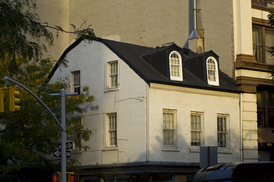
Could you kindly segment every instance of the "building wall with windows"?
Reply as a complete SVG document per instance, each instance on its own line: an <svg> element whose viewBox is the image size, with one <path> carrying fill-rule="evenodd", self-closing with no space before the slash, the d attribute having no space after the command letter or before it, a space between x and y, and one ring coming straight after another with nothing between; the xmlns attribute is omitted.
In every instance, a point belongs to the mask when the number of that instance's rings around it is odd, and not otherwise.
<svg viewBox="0 0 274 182"><path fill-rule="evenodd" d="M149 160L154 161L160 161L165 162L169 161L188 162L200 162L200 146L218 146L218 162L221 163L240 161L240 140L239 136L240 132L240 125L239 118L240 108L239 106L240 98L239 94L228 93L215 91L209 91L198 89L164 85L158 84L151 84L149 91L149 111L150 115L149 120L149 130L154 134L149 136L150 146ZM163 128L165 124L164 113L173 113L173 119L169 119L173 124L173 129L168 136L169 143L166 143ZM223 129L226 138L222 138L222 141L218 140L218 117L226 118L226 123L225 132Z"/></svg>
<svg viewBox="0 0 274 182"><path fill-rule="evenodd" d="M247 0L243 1L237 0L233 0L234 20L234 30L235 52L235 72L237 84L239 89L244 91L243 98L243 113L242 117L243 121L243 139L244 157L245 161L262 161L269 160L273 161L274 157L273 148L274 140L272 136L265 139L265 134L267 130L271 135L271 127L264 124L271 120L272 116L271 102L266 102L272 99L271 95L274 83L272 73L274 68L273 63L274 58L270 56L267 50L270 46L274 46L274 28L268 24L268 18L269 10L274 4L273 0ZM260 132L263 128L265 132Z"/></svg>
<svg viewBox="0 0 274 182"><path fill-rule="evenodd" d="M65 56L68 61L68 67L62 67L58 68L51 81L55 81L59 78L66 78L70 80L74 79L74 73L80 73L80 83L81 87L89 85L90 93L96 98L91 104L86 106L87 111L84 115L85 119L82 121L82 125L94 130L91 140L86 144L91 146L91 150L84 152L79 155L72 154L73 157L77 156L82 166L110 164L146 161L146 112L147 98L146 94L147 86L145 82L141 79L116 55L100 42L93 41L92 43L82 42ZM71 88L74 88L74 82L71 82ZM73 89L66 92L73 92Z"/></svg>

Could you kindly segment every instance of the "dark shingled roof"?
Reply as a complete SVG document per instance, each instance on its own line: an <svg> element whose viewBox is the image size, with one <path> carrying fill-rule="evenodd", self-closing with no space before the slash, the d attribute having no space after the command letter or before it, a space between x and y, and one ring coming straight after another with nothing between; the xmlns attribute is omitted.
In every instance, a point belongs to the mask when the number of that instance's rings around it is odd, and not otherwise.
<svg viewBox="0 0 274 182"><path fill-rule="evenodd" d="M236 88L236 84L234 80L220 70L219 71L219 86L213 86L206 83L206 82L193 72L196 68L192 62L201 59L206 56L211 55L218 59L218 57L213 51L209 51L201 54L194 54L191 50L178 47L175 43L168 46L164 46L160 48L154 48L125 43L109 40L95 37L93 41L97 41L103 43L119 57L133 70L149 85L152 83L156 83L179 86L197 88L220 91L230 92L237 93L241 92ZM182 54L183 68L183 81L178 81L170 80L170 78L163 73L159 72L157 68L152 66L150 63L150 59L158 58L162 60L164 59L163 55L170 50L172 50L175 49ZM78 45L82 40L77 40L75 43L68 47L58 61L48 77L48 81L50 79L68 52ZM169 69L166 65L165 69Z"/></svg>

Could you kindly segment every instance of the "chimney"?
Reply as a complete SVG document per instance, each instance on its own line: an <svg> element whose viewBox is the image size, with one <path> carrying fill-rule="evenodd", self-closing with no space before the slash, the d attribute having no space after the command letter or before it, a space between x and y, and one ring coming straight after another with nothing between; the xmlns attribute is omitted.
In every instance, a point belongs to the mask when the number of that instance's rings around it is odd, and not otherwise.
<svg viewBox="0 0 274 182"><path fill-rule="evenodd" d="M197 0L192 0L193 4L193 29L189 36L188 40L189 48L190 49L195 52L199 54L204 52L204 42L203 31L202 29L198 30L197 27Z"/></svg>

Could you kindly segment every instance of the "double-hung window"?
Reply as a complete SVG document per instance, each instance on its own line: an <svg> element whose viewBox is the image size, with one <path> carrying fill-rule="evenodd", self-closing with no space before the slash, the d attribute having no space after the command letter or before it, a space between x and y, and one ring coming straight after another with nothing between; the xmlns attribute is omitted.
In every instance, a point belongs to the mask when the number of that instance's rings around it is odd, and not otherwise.
<svg viewBox="0 0 274 182"><path fill-rule="evenodd" d="M202 146L202 133L203 129L202 131L203 126L202 119L202 113L191 113L191 146Z"/></svg>
<svg viewBox="0 0 274 182"><path fill-rule="evenodd" d="M180 54L176 51L172 51L169 56L170 72L170 78L171 80L175 80L182 81L183 80L182 65L182 59Z"/></svg>
<svg viewBox="0 0 274 182"><path fill-rule="evenodd" d="M110 88L117 87L118 81L118 62L116 61L114 62L110 62L109 65L109 84Z"/></svg>
<svg viewBox="0 0 274 182"><path fill-rule="evenodd" d="M228 123L228 117L225 115L219 115L217 118L217 141L218 147L227 147L228 137L228 133L227 129Z"/></svg>
<svg viewBox="0 0 274 182"><path fill-rule="evenodd" d="M109 142L109 146L117 146L117 117L116 113L111 113L113 114L108 114L108 134Z"/></svg>
<svg viewBox="0 0 274 182"><path fill-rule="evenodd" d="M257 25L253 25L252 29L253 47L253 54L258 63L262 63L274 65L274 58L269 52L270 47L273 47L274 45L274 28L265 26Z"/></svg>
<svg viewBox="0 0 274 182"><path fill-rule="evenodd" d="M214 57L210 56L211 57L208 57L206 61L207 73L207 78L208 84L213 85L214 85L218 86L219 84L219 78L218 69L218 65L217 61Z"/></svg>
<svg viewBox="0 0 274 182"><path fill-rule="evenodd" d="M73 88L73 92L76 93L80 94L80 87L81 89L80 84L80 71L74 71L73 73L72 71L72 76Z"/></svg>
<svg viewBox="0 0 274 182"><path fill-rule="evenodd" d="M175 128L176 124L176 111L174 110L164 110L163 113L163 145L165 146L169 146L173 147L175 146L176 134Z"/></svg>

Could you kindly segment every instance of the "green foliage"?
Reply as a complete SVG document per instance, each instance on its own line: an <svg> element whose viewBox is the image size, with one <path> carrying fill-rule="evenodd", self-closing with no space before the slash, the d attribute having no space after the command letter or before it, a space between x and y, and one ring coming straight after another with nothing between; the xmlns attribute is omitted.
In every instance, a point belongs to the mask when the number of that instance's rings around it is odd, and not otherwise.
<svg viewBox="0 0 274 182"><path fill-rule="evenodd" d="M274 24L274 9L271 9L270 12L269 16L268 14L269 23L272 27ZM270 47L268 51L273 57L274 55L274 47Z"/></svg>
<svg viewBox="0 0 274 182"><path fill-rule="evenodd" d="M58 31L56 33L72 33L78 38L91 40L94 36L93 30L89 27L82 30L78 29L74 26L74 32L69 32L64 30L58 26L51 26L46 22L42 23L35 12L36 8L35 0L0 0L0 80L0 87L4 88L4 82L3 78L7 76L26 86L35 94L54 112L56 117L61 121L61 116L60 97L55 97L48 95L51 93L59 93L62 88L68 89L67 80L59 80L59 82L54 84L45 84L45 81L52 68L52 62L48 59L42 59L43 53L47 50L46 45L40 42L45 42L48 46L53 45L54 37L50 30ZM60 170L60 163L54 165L47 157L47 155L53 156L52 151L57 148L60 141L60 127L41 105L29 93L18 87L15 89L21 93L20 98L20 104L21 110L14 112L8 112L7 90L5 93L5 112L0 114L0 173L6 174L15 170L19 170L23 167L33 165L39 167L48 168L56 170ZM84 87L81 95L66 97L66 121L68 129L67 132L86 132L85 139L73 141L83 150L87 150L89 147L81 143L89 140L92 134L92 130L89 125L83 126L81 122L85 108L94 98L89 93L88 87ZM78 164L77 160L68 159L68 169L75 169ZM16 87L13 83L9 83L8 87Z"/></svg>
<svg viewBox="0 0 274 182"><path fill-rule="evenodd" d="M16 88L20 93L20 111L12 112L8 112L8 92L5 90L5 112L0 114L0 156L0 171L7 173L13 170L18 170L24 166L35 165L41 167L47 167L52 168L59 167L53 165L46 157L46 155L52 155L53 150L57 148L60 141L61 134L59 125L55 121L47 112L43 106L39 104L37 100L24 90L18 87ZM48 95L51 93L59 93L62 88L68 89L67 80L61 80L57 83L53 84L48 84L41 87L44 83L44 79L52 66L49 60L43 60L36 63L22 65L24 69L19 68L19 72L15 78L19 82L27 87L45 103L55 114L59 121L61 121L61 102L60 97L56 96L55 97ZM74 143L83 150L87 150L88 146L81 144L82 141L88 141L92 134L92 129L88 126L83 126L81 122L86 105L93 101L94 98L89 93L88 87L83 87L82 94L75 96L66 96L66 116L67 132L85 132L86 136L84 140L75 139ZM0 66L0 78L4 78L5 74L5 64ZM74 166L78 162L73 160L68 160L68 164ZM4 80L1 79L0 86L4 89ZM17 87L13 84L9 83L8 87ZM7 165L7 161L12 161L12 164Z"/></svg>
<svg viewBox="0 0 274 182"><path fill-rule="evenodd" d="M90 26L84 29L79 29L83 27L82 26L78 29L74 26L74 31L70 32L65 30L59 26L51 26L46 22L42 23L39 18L39 16L35 13L36 7L36 0L0 0L0 43L0 61L4 62L5 58L10 60L7 64L9 73L12 75L16 74L18 67L16 59L20 57L21 61L25 63L29 61L37 61L41 59L43 52L47 50L45 44L41 43L41 39L49 45L53 45L54 38L52 32L48 30L53 30L57 31L57 36L59 32L70 33L76 35L76 38L81 38L91 40L95 36Z"/></svg>

